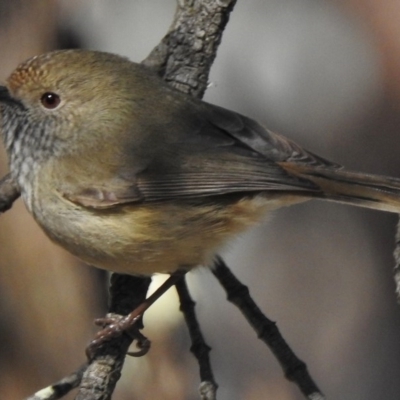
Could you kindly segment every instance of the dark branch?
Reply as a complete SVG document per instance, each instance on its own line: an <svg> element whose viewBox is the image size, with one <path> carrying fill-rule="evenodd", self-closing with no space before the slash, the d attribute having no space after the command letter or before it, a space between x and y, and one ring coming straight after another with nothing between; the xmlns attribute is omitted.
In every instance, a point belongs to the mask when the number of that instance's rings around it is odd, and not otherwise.
<svg viewBox="0 0 400 400"><path fill-rule="evenodd" d="M131 336L127 334L122 334L121 336L111 339L105 343L94 352L92 361L84 373L78 394L75 400L104 400L110 398L120 377L126 354L133 340ZM111 278L110 297L110 303L109 312L121 315L128 314L145 300L148 287L151 281L150 278L135 277L126 275L113 274Z"/></svg>
<svg viewBox="0 0 400 400"><path fill-rule="evenodd" d="M222 37L223 31L228 21L230 14L237 0L178 0L178 6L173 23L168 33L142 63L158 72L166 81L179 90L200 98L204 95L208 82L209 73Z"/></svg>
<svg viewBox="0 0 400 400"><path fill-rule="evenodd" d="M31 396L25 400L57 400L61 398L79 385L82 379L83 374L87 367L87 364L85 364L77 370L77 371L46 388L43 389Z"/></svg>
<svg viewBox="0 0 400 400"><path fill-rule="evenodd" d="M184 316L188 328L192 343L191 350L198 362L200 371L200 377L201 381L200 390L201 400L215 400L218 386L215 382L209 357L209 353L211 349L206 343L201 331L195 312L195 304L190 295L185 279L183 279L175 285L177 290L180 302L180 309Z"/></svg>
<svg viewBox="0 0 400 400"><path fill-rule="evenodd" d="M248 288L239 281L233 274L222 259L218 257L214 264L213 273L226 291L228 300L237 306L259 337L271 350L281 365L288 380L293 381L300 388L301 392L311 400L323 400L324 397L315 383L309 374L305 363L298 358L291 349L283 338L278 329L275 322L268 319L262 312L250 296Z"/></svg>

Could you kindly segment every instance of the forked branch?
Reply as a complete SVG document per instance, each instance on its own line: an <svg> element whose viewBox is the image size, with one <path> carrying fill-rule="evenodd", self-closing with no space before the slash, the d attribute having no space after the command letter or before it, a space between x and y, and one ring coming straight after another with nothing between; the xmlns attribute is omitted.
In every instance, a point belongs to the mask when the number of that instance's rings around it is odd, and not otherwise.
<svg viewBox="0 0 400 400"><path fill-rule="evenodd" d="M300 389L303 394L310 400L322 400L325 398L309 374L306 364L297 357L286 342L277 328L276 323L267 318L261 311L250 295L249 289L238 280L233 274L222 259L219 256L215 261L214 266L212 270L215 276L226 291L228 300L238 307L257 334L258 338L264 342L271 350L281 365L288 380L293 381Z"/></svg>

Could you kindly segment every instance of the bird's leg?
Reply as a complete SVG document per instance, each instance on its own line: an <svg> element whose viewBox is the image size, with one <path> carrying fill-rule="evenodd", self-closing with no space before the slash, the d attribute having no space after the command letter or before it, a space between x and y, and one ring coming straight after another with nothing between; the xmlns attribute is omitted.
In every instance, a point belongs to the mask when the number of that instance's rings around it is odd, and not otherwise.
<svg viewBox="0 0 400 400"><path fill-rule="evenodd" d="M96 334L96 338L94 339L86 350L87 355L89 360L93 358L93 352L107 340L118 336L124 332L130 336L136 343L137 351L129 352L127 354L134 357L140 357L145 355L149 351L151 344L150 340L142 334L140 330L142 326L137 324L138 320L140 319L141 315L134 321L132 326L128 326L125 330L119 326L127 316L113 313L109 313L103 318L95 319L95 324L102 327L104 329ZM104 333L110 326L112 330L114 326L117 331L113 332L114 331Z"/></svg>
<svg viewBox="0 0 400 400"><path fill-rule="evenodd" d="M96 319L94 324L103 326L103 329L99 331L86 349L86 355L90 361L93 357L95 350L101 346L105 342L121 335L125 332L132 336L135 341L136 339L140 350L137 352L127 354L137 356L141 356L147 353L150 347L150 342L139 330L137 323L145 311L172 286L185 276L186 271L182 270L178 270L170 275L170 276L154 293L145 300L135 309L129 314L125 316L114 314L109 314L104 318Z"/></svg>

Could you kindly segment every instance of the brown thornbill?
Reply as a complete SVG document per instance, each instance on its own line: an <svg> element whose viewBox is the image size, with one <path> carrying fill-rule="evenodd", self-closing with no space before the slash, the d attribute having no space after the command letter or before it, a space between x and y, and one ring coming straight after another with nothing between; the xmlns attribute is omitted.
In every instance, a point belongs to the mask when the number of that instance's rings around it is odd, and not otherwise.
<svg viewBox="0 0 400 400"><path fill-rule="evenodd" d="M129 274L148 274L173 271L209 263L217 250L232 237L256 223L270 210L314 198L331 200L393 212L400 212L400 180L345 171L337 165L307 151L291 141L266 129L256 122L244 116L190 97L171 88L149 70L122 57L102 52L71 50L53 52L30 59L18 67L0 90L0 126L8 154L11 176L18 184L25 204L41 227L52 240L86 262L98 267Z"/></svg>

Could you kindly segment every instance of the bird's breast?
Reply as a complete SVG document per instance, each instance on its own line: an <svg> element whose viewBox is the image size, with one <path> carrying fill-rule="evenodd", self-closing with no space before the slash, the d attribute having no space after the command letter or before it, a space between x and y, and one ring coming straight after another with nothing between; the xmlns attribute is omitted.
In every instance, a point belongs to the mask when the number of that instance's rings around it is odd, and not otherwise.
<svg viewBox="0 0 400 400"><path fill-rule="evenodd" d="M277 208L282 205L282 200L274 197L262 195L250 197L236 197L228 200L214 199L206 199L189 202L175 201L121 205L105 210L100 210L85 208L71 202L64 197L50 186L39 182L38 186L33 192L32 213L47 235L55 242L87 263L105 269L126 274L150 274L158 272L171 272L180 267L192 268L196 266L209 264L216 252L232 237L259 221L266 211ZM289 202L300 201L296 199Z"/></svg>

